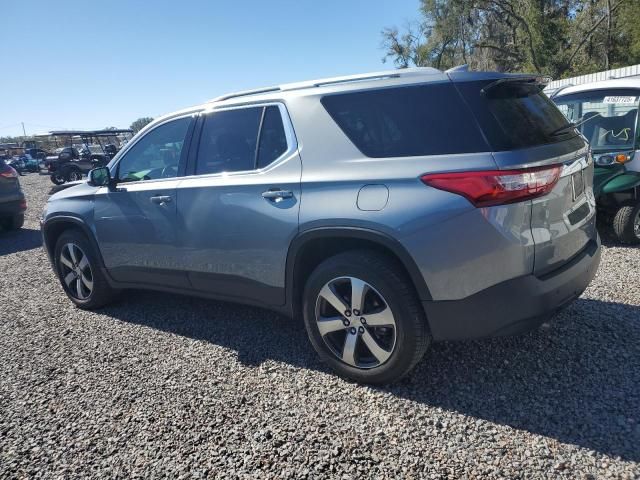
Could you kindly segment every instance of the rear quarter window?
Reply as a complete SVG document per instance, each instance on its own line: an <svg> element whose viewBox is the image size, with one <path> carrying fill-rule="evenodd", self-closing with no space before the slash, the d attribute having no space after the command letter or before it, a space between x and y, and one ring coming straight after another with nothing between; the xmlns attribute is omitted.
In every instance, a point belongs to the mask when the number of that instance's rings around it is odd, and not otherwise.
<svg viewBox="0 0 640 480"><path fill-rule="evenodd" d="M479 152L487 151L488 147L471 113L451 82L433 84L398 87L325 96L321 101L326 110L350 140L365 155L373 158L436 155Z"/></svg>

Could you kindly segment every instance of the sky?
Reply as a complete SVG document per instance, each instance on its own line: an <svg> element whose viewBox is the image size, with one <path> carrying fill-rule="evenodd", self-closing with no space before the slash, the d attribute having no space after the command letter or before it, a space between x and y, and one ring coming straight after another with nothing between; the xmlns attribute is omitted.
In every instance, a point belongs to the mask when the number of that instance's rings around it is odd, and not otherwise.
<svg viewBox="0 0 640 480"><path fill-rule="evenodd" d="M138 117L159 115L200 103L227 92L304 80L393 68L393 62L382 63L381 30L392 25L400 27L418 18L419 0L273 0L269 1L249 0L101 0L0 0L1 25L0 32L0 136L22 135L22 121L28 135L58 129L94 129L112 126L126 128Z"/></svg>

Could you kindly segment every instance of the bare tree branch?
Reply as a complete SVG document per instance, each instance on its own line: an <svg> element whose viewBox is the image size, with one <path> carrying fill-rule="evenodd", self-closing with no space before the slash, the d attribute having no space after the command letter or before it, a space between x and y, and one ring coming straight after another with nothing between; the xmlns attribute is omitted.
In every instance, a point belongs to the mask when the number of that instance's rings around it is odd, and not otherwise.
<svg viewBox="0 0 640 480"><path fill-rule="evenodd" d="M594 24L584 35L582 41L578 45L567 61L567 65L570 67L577 54L580 50L591 37L592 35L601 23L622 4L626 0L620 0L614 5L610 7L609 14L604 15L597 21Z"/></svg>

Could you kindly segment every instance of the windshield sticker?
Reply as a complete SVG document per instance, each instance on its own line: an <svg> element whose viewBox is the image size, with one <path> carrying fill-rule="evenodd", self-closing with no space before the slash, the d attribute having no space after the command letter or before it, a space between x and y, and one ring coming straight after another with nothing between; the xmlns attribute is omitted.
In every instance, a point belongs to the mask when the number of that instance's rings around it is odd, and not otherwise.
<svg viewBox="0 0 640 480"><path fill-rule="evenodd" d="M603 100L603 104L627 104L627 105L636 103L637 96L606 96Z"/></svg>

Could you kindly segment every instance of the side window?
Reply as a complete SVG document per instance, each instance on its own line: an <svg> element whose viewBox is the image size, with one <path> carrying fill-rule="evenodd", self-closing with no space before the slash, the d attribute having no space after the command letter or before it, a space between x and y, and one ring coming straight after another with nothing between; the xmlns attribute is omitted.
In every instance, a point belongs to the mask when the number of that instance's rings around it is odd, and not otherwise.
<svg viewBox="0 0 640 480"><path fill-rule="evenodd" d="M350 140L364 155L375 158L435 155L488 151L488 147L472 116L453 84L448 82L425 85L398 87L328 95L322 98L321 102L329 114Z"/></svg>
<svg viewBox="0 0 640 480"><path fill-rule="evenodd" d="M185 139L191 118L187 117L168 122L152 130L137 142L124 156L118 164L118 178L120 182L147 180L177 177L178 167Z"/></svg>
<svg viewBox="0 0 640 480"><path fill-rule="evenodd" d="M251 170L255 169L257 139L263 107L254 107L216 112L208 115L205 120L201 135L196 168L196 175L205 174Z"/></svg>
<svg viewBox="0 0 640 480"><path fill-rule="evenodd" d="M275 106L268 106L265 110L260 133L260 140L256 168L262 168L268 165L285 153L287 149L287 142L281 114L279 108Z"/></svg>

